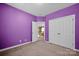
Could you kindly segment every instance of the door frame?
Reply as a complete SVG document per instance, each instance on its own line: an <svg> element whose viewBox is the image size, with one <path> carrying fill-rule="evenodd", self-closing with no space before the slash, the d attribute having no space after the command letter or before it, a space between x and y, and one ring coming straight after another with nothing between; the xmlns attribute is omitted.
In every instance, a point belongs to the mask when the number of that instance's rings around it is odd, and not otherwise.
<svg viewBox="0 0 79 59"><path fill-rule="evenodd" d="M36 42L34 41L33 40L33 22L36 22L37 24L37 28L39 25L40 24L41 27L41 24L39 23L43 23L44 23L44 39L45 41L45 21L32 21L32 42Z"/></svg>

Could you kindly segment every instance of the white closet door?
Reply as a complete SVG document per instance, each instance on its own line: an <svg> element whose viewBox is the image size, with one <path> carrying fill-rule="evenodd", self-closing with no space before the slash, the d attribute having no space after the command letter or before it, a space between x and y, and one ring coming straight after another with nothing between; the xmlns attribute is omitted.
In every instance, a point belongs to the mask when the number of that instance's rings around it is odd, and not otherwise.
<svg viewBox="0 0 79 59"><path fill-rule="evenodd" d="M69 15L71 16L67 16L59 18L54 19L49 21L49 42L60 45L65 47L74 49L75 47L75 16L73 15Z"/></svg>
<svg viewBox="0 0 79 59"><path fill-rule="evenodd" d="M32 42L34 42L38 40L38 23L33 21L32 24Z"/></svg>

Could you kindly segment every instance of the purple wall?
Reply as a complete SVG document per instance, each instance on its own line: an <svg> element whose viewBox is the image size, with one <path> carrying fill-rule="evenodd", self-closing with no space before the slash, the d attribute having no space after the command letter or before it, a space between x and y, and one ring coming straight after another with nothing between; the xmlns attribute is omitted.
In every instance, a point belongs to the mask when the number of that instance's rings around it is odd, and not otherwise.
<svg viewBox="0 0 79 59"><path fill-rule="evenodd" d="M79 11L76 13L76 18L75 18L76 20L75 20L75 47L76 49L79 49ZM79 9L78 9L79 10Z"/></svg>
<svg viewBox="0 0 79 59"><path fill-rule="evenodd" d="M6 48L12 46L22 43L31 41L32 39L32 20L35 20L36 18L36 17L30 14L15 8L10 6L6 4L1 4L0 2L0 49ZM19 41L22 40L22 42Z"/></svg>
<svg viewBox="0 0 79 59"><path fill-rule="evenodd" d="M74 48L79 49L79 35L78 37L79 33L79 4L76 4L71 6L60 10L50 14L46 16L46 21L45 25L46 25L45 29L46 33L45 31L46 36L45 34L45 38L48 42L48 39L49 35L48 37L49 33L48 31L49 31L48 27L49 29L48 21L52 19L65 16L75 14L76 15L75 19L76 17L75 23L76 21L75 28L76 28L75 33L75 38L76 36L75 41L75 43L76 47Z"/></svg>
<svg viewBox="0 0 79 59"><path fill-rule="evenodd" d="M36 19L36 21L45 21L45 17L41 16L37 16Z"/></svg>

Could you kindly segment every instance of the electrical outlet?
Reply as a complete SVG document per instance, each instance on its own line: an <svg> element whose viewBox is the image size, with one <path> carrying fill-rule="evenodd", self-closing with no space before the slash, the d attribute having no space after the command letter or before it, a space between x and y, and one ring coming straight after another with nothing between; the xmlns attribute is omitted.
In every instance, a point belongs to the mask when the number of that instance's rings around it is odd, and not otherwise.
<svg viewBox="0 0 79 59"><path fill-rule="evenodd" d="M23 40L19 40L20 44L22 41Z"/></svg>

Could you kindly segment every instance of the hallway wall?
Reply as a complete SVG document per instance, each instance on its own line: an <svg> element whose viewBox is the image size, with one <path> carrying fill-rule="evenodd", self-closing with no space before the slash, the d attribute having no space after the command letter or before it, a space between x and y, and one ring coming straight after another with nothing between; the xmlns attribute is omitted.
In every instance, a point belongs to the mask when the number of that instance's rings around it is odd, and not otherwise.
<svg viewBox="0 0 79 59"><path fill-rule="evenodd" d="M9 47L23 43L28 42L32 40L32 21L36 19L36 16L34 16L26 12L25 12L13 7L3 3L0 3L0 49L1 49Z"/></svg>

